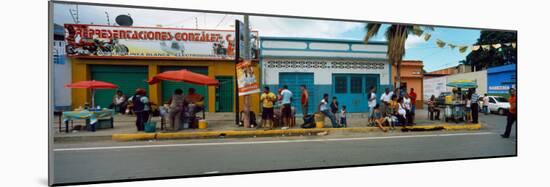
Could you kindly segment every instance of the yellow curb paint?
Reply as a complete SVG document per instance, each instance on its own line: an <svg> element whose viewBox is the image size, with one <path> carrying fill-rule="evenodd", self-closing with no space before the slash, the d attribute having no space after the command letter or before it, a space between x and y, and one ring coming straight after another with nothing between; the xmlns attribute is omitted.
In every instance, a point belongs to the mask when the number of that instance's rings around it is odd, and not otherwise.
<svg viewBox="0 0 550 187"><path fill-rule="evenodd" d="M239 130L217 131L184 132L162 133L148 133L126 134L113 134L111 139L118 141L144 140L157 139L177 139L200 138L207 138L225 136L229 137L248 136L258 136L281 135L313 134L323 132L336 132L340 131L349 132L369 132L380 131L380 129L373 127L353 127L351 128L324 128L302 129L292 129L282 130L278 129L270 130ZM441 124L443 125L432 125L410 126L408 128L423 129L429 129L437 127L442 127L446 130L477 130L481 129L482 124L456 125Z"/></svg>
<svg viewBox="0 0 550 187"><path fill-rule="evenodd" d="M122 141L140 140L144 140L155 139L155 137L156 133L141 133L137 134L113 134L112 137L113 140Z"/></svg>

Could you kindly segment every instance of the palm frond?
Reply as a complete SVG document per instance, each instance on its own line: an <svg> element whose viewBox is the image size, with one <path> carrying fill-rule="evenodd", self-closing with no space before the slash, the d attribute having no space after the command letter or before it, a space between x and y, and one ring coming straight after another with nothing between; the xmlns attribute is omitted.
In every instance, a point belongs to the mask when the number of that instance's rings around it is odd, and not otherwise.
<svg viewBox="0 0 550 187"><path fill-rule="evenodd" d="M431 26L422 26L422 29L425 30L435 31L435 27Z"/></svg>
<svg viewBox="0 0 550 187"><path fill-rule="evenodd" d="M377 35L378 32L381 26L381 24L375 23L368 23L365 28L367 32L364 38L365 43L368 43L369 39Z"/></svg>

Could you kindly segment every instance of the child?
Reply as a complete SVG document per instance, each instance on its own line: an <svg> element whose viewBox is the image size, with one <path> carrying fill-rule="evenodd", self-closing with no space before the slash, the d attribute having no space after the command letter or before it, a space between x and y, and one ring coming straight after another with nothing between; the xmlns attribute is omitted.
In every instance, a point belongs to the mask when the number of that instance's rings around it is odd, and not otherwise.
<svg viewBox="0 0 550 187"><path fill-rule="evenodd" d="M376 126L382 130L383 132L387 132L387 129L384 128L383 125L386 121L387 122L390 124L390 128L393 128L393 125L389 119L391 118L389 116L385 117L382 116L382 113L379 108L379 105L374 106L373 119L375 122Z"/></svg>
<svg viewBox="0 0 550 187"><path fill-rule="evenodd" d="M336 97L334 97L333 96L332 101L330 105L331 112L335 115L333 116L337 116L337 114L339 106L338 106L339 104Z"/></svg>
<svg viewBox="0 0 550 187"><path fill-rule="evenodd" d="M470 97L465 95L464 98L463 103L464 101L465 107L465 111L464 109L465 115L465 122L469 122L472 118L471 117L471 102Z"/></svg>
<svg viewBox="0 0 550 187"><path fill-rule="evenodd" d="M340 121L341 127L347 127L346 114L347 114L346 110L346 106L344 105L343 104L341 111L340 117Z"/></svg>
<svg viewBox="0 0 550 187"><path fill-rule="evenodd" d="M391 96L390 104L390 108L389 112L391 116L392 115L396 113L398 109L398 101L397 101L398 99L396 95L395 94Z"/></svg>

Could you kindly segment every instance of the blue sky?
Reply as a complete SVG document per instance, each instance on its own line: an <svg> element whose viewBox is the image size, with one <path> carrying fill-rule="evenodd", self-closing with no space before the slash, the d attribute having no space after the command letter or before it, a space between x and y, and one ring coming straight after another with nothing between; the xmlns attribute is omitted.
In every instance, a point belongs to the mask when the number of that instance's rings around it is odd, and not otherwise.
<svg viewBox="0 0 550 187"><path fill-rule="evenodd" d="M178 28L227 29L233 29L234 21L236 19L242 20L242 16L238 15L213 14L207 13L138 9L105 7L95 6L80 6L79 7L79 23L107 25L107 17L105 12L109 13L109 23L113 24L116 16L122 14L130 14L134 19L134 26L158 26ZM253 30L257 30L263 36L306 37L314 38L353 39L362 40L364 36L366 23L302 19L265 17L250 17L250 24ZM459 61L465 59L466 55L470 52L470 48L465 53L461 54L457 48L451 49L448 47L442 48L438 48L434 42L438 39L458 45L471 45L475 43L480 34L480 30L436 27L435 31L431 31L432 37L427 41L412 35L409 37L406 46L406 54L404 59L409 60L423 60L426 71L431 71L457 65ZM73 19L69 13L69 9L75 9L75 5L70 5L56 4L54 8L54 23L62 25L68 23L74 23ZM389 25L385 25L381 29L379 34L373 40L384 41L384 29Z"/></svg>
<svg viewBox="0 0 550 187"><path fill-rule="evenodd" d="M431 71L457 65L459 61L464 59L471 50L469 47L466 52L462 53L458 52L458 48L452 49L448 47L442 48L437 47L435 43L436 39L440 39L446 42L458 45L471 45L475 43L479 37L480 33L480 30L474 29L460 29L452 28L436 27L434 31L428 31L432 36L427 42L421 38L411 35L408 39L406 47L406 53L404 59L409 60L423 60L426 71ZM362 28L356 28L349 30L341 35L341 37L346 38L362 39L366 33L364 27ZM380 30L377 36L372 40L385 41L384 32L388 25L384 25Z"/></svg>

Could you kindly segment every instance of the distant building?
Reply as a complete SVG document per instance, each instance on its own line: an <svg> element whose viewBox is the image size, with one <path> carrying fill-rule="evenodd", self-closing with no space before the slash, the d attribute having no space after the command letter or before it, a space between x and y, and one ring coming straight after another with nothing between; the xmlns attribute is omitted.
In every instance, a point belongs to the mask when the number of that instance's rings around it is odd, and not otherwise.
<svg viewBox="0 0 550 187"><path fill-rule="evenodd" d="M64 40L64 36L65 32L63 26L54 23L54 38L52 51L53 63L52 67L53 79L53 92L54 110L71 110L71 89L65 88L64 85L71 83L71 66L70 59L66 55L65 49L66 43Z"/></svg>
<svg viewBox="0 0 550 187"><path fill-rule="evenodd" d="M423 62L419 60L403 60L401 63L401 88L406 90L408 94L409 90L413 87L417 95L416 107L421 109L423 106L423 71L422 73L423 66ZM393 65L392 70L392 76L393 74L392 80L395 87L397 74L396 68L397 69L395 65Z"/></svg>
<svg viewBox="0 0 550 187"><path fill-rule="evenodd" d="M443 69L433 71L429 72L426 73L425 76L432 77L444 76L448 75L452 75L462 73L467 73L472 72L470 65L460 64L459 65Z"/></svg>

